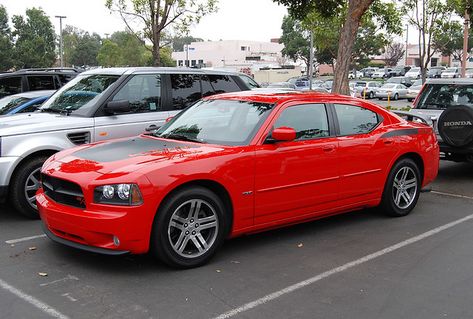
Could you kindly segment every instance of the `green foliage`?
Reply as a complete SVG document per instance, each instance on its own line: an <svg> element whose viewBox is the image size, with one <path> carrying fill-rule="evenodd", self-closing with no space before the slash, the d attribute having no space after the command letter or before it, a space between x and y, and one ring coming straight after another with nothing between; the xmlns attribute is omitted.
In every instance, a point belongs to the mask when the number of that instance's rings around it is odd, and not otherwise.
<svg viewBox="0 0 473 319"><path fill-rule="evenodd" d="M110 40L118 45L119 49L120 57L120 65L125 66L144 66L148 64L147 57L145 54L146 48L143 42L141 41L135 36L129 32L122 32L115 32L110 36Z"/></svg>
<svg viewBox="0 0 473 319"><path fill-rule="evenodd" d="M95 66L98 64L97 60L97 56L102 44L101 43L101 39L99 35L95 33L91 34L82 30L80 30L71 26L67 26L63 31L64 54L64 58L66 65L83 66Z"/></svg>
<svg viewBox="0 0 473 319"><path fill-rule="evenodd" d="M463 17L466 10L470 16L470 18L473 13L473 0L447 0L447 3L448 7L453 8L453 9L458 15Z"/></svg>
<svg viewBox="0 0 473 319"><path fill-rule="evenodd" d="M12 67L14 63L13 58L13 45L11 36L11 32L8 23L8 15L5 7L0 4L0 70L8 70Z"/></svg>
<svg viewBox="0 0 473 319"><path fill-rule="evenodd" d="M15 64L18 68L31 67L48 67L52 66L56 59L55 46L55 35L53 27L50 20L45 14L43 10L36 8L26 9L26 21L23 16L16 15L12 18L14 30L12 34L16 39L14 51Z"/></svg>
<svg viewBox="0 0 473 319"><path fill-rule="evenodd" d="M176 61L172 59L172 49L169 47L165 47L160 50L160 65L163 66L168 67L172 67L176 66Z"/></svg>
<svg viewBox="0 0 473 319"><path fill-rule="evenodd" d="M106 67L110 67L119 66L121 62L120 49L118 45L118 44L109 40L104 40L102 46L99 51L97 56L97 60L100 66Z"/></svg>
<svg viewBox="0 0 473 319"><path fill-rule="evenodd" d="M306 64L308 63L310 54L309 50L310 42L307 35L307 31L304 30L299 21L290 16L284 16L282 24L282 35L279 41L280 43L284 44L284 49L282 50L282 54L290 58L294 61L300 59L304 60Z"/></svg>
<svg viewBox="0 0 473 319"><path fill-rule="evenodd" d="M324 18L331 17L339 14L342 9L346 4L346 1L342 0L273 0L280 4L284 5L288 8L290 15L300 20L302 20L306 17L308 13L317 12Z"/></svg>
<svg viewBox="0 0 473 319"><path fill-rule="evenodd" d="M138 38L144 41L147 40L152 43L153 65L159 65L161 60L160 55L160 50L168 44L161 42L165 37L166 30L172 27L181 34L186 34L189 30L190 26L199 22L202 17L217 10L217 0L168 0L164 1L158 0L106 0L106 7L112 11L119 13L127 28L131 32Z"/></svg>
<svg viewBox="0 0 473 319"><path fill-rule="evenodd" d="M178 36L171 39L172 43L172 47L174 51L184 51L184 45L187 45L192 43L193 42L203 42L203 39L199 38L195 38L191 36L181 36L183 37Z"/></svg>
<svg viewBox="0 0 473 319"><path fill-rule="evenodd" d="M439 52L441 52L443 56L448 56L452 55L454 59L461 60L463 52L463 26L460 22L456 21L446 21L441 24L441 27L434 31L433 35L432 44L433 48ZM469 39L470 49L473 42L473 35L470 29L469 35Z"/></svg>

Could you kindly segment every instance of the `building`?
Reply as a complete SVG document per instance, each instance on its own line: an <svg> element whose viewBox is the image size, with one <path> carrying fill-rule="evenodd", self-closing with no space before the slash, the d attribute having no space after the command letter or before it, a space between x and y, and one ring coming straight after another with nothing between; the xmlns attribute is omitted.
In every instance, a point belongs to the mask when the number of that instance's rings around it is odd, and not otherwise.
<svg viewBox="0 0 473 319"><path fill-rule="evenodd" d="M406 55L400 60L398 64L403 65L416 66L420 66L419 48L419 44L408 44L407 49L407 62L406 59ZM429 67L446 65L450 65L452 62L449 56L442 56L439 52L435 52L432 57L429 64Z"/></svg>
<svg viewBox="0 0 473 319"><path fill-rule="evenodd" d="M267 67L278 66L283 59L281 52L284 46L281 44L273 42L263 42L239 40L223 40L219 41L191 42L191 44L184 47L184 51L178 52L173 52L172 57L176 62L176 66L205 67L209 67L229 69L239 71L242 69L249 68L255 70L261 67Z"/></svg>

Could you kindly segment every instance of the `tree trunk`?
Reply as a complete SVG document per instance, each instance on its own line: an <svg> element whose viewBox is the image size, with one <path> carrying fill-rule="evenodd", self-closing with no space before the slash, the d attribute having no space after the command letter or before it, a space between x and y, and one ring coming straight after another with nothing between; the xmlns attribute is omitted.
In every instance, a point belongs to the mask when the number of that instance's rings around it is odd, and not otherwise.
<svg viewBox="0 0 473 319"><path fill-rule="evenodd" d="M339 40L339 45L337 55L332 92L341 94L350 95L348 82L348 78L350 63L350 58L352 54L354 44L360 23L362 16L373 2L375 0L350 0L349 2L347 16L344 24L342 28Z"/></svg>

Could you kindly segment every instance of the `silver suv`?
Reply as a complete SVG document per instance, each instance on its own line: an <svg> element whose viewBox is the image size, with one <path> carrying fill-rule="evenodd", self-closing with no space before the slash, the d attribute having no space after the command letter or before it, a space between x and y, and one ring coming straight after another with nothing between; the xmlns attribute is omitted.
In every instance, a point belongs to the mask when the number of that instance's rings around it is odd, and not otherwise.
<svg viewBox="0 0 473 319"><path fill-rule="evenodd" d="M259 86L252 79L243 74L229 72L192 69L162 68L113 68L109 69L99 69L82 73L59 90L45 103L40 112L0 117L0 199L4 200L8 197L16 209L26 216L34 218L38 216L36 209L35 194L39 186L40 169L45 160L56 152L78 145L109 139L136 135L159 128L166 120L202 97L218 93L248 90Z"/></svg>
<svg viewBox="0 0 473 319"><path fill-rule="evenodd" d="M433 126L437 134L442 159L456 161L466 161L473 162L473 79L429 79L425 84L419 94L414 103L414 108L407 112L394 112L400 115L404 115L411 120L417 119L425 122Z"/></svg>

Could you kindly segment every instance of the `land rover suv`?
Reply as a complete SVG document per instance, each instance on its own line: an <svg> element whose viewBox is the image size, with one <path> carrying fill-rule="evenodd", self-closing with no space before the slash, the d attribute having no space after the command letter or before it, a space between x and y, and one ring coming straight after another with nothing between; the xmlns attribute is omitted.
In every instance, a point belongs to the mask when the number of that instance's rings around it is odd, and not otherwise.
<svg viewBox="0 0 473 319"><path fill-rule="evenodd" d="M414 102L414 108L404 115L413 115L412 119L416 118L426 122L434 126L438 139L442 159L456 161L466 161L473 162L473 79L463 79L429 79L425 84ZM402 112L396 112L403 116Z"/></svg>
<svg viewBox="0 0 473 319"><path fill-rule="evenodd" d="M40 179L40 168L46 159L58 151L78 145L109 139L132 136L158 129L170 117L176 114L202 97L220 93L248 90L259 86L251 78L243 74L219 71L207 71L195 69L161 68L112 68L110 69L98 69L81 73L55 93L43 106L39 112L0 117L0 199L9 199L18 211L28 217L37 217L35 195ZM87 165L87 163L78 163L78 165Z"/></svg>

